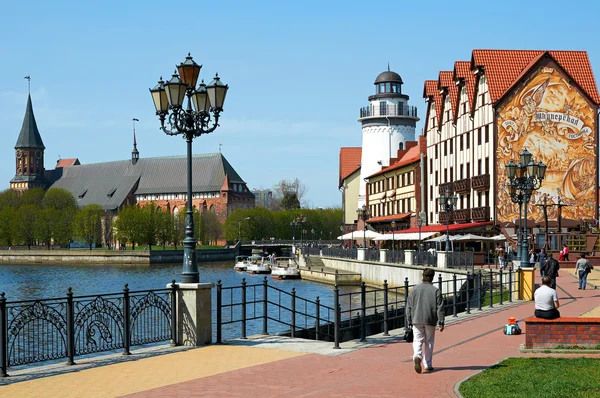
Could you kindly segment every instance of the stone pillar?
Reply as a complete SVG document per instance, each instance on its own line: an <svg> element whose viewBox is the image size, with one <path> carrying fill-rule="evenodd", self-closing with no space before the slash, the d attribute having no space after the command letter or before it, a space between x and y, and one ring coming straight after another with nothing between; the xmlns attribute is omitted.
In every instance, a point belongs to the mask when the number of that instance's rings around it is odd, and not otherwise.
<svg viewBox="0 0 600 398"><path fill-rule="evenodd" d="M385 263L387 262L387 255L388 249L380 249L380 262Z"/></svg>
<svg viewBox="0 0 600 398"><path fill-rule="evenodd" d="M519 274L518 272L521 283L521 296L523 300L533 300L534 298L535 282L534 284L535 276L535 268L521 268Z"/></svg>
<svg viewBox="0 0 600 398"><path fill-rule="evenodd" d="M211 290L215 285L212 283L178 283L176 302L177 306L177 311L176 318L177 326L176 345L199 346L212 343L212 321ZM172 287L168 283L167 288Z"/></svg>
<svg viewBox="0 0 600 398"><path fill-rule="evenodd" d="M357 256L357 260L360 261L365 261L366 257L366 248L358 248Z"/></svg>
<svg viewBox="0 0 600 398"><path fill-rule="evenodd" d="M408 265L412 265L414 264L413 257L413 251L411 250L404 250L405 259L404 263Z"/></svg>
<svg viewBox="0 0 600 398"><path fill-rule="evenodd" d="M446 268L446 254L448 254L444 251L438 251L437 254L437 267L440 268Z"/></svg>

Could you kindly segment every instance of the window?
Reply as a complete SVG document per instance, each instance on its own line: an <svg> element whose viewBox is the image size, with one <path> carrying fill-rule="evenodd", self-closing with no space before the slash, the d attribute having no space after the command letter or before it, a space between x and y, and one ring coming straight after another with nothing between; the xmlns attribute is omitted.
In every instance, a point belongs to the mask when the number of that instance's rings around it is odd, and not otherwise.
<svg viewBox="0 0 600 398"><path fill-rule="evenodd" d="M433 159L430 159L430 174L434 173L433 172Z"/></svg>
<svg viewBox="0 0 600 398"><path fill-rule="evenodd" d="M453 139L450 139L450 154L453 154Z"/></svg>
<svg viewBox="0 0 600 398"><path fill-rule="evenodd" d="M461 164L460 166L459 173L460 173L459 175L461 180L462 180L464 175L463 173L464 169L464 165Z"/></svg>
<svg viewBox="0 0 600 398"><path fill-rule="evenodd" d="M464 135L461 135L460 138L460 151L464 150Z"/></svg>
<svg viewBox="0 0 600 398"><path fill-rule="evenodd" d="M486 157L485 160L485 174L489 174L489 157Z"/></svg>
<svg viewBox="0 0 600 398"><path fill-rule="evenodd" d="M469 149L470 147L470 132L467 132L466 135L466 148Z"/></svg>
<svg viewBox="0 0 600 398"><path fill-rule="evenodd" d="M450 182L454 182L453 181L454 176L453 167L450 167Z"/></svg>
<svg viewBox="0 0 600 398"><path fill-rule="evenodd" d="M435 174L435 185L438 185L438 171L436 171Z"/></svg>
<svg viewBox="0 0 600 398"><path fill-rule="evenodd" d="M447 141L444 141L444 156L447 156Z"/></svg>
<svg viewBox="0 0 600 398"><path fill-rule="evenodd" d="M470 194L467 194L467 209L470 209L471 203L470 198Z"/></svg>
<svg viewBox="0 0 600 398"><path fill-rule="evenodd" d="M470 178L470 162L467 162L466 167L466 177L467 179Z"/></svg>
<svg viewBox="0 0 600 398"><path fill-rule="evenodd" d="M407 202L407 212L410 213L411 211L411 199L408 199Z"/></svg>
<svg viewBox="0 0 600 398"><path fill-rule="evenodd" d="M486 125L485 128L485 143L488 143L489 141L489 125Z"/></svg>
<svg viewBox="0 0 600 398"><path fill-rule="evenodd" d="M462 113L465 114L467 113L466 106L466 102L463 102L462 105Z"/></svg>
<svg viewBox="0 0 600 398"><path fill-rule="evenodd" d="M477 162L478 168L478 175L481 175L482 173L482 160L480 159L479 158Z"/></svg>
<svg viewBox="0 0 600 398"><path fill-rule="evenodd" d="M433 198L433 186L430 186L430 198Z"/></svg>
<svg viewBox="0 0 600 398"><path fill-rule="evenodd" d="M482 193L480 192L478 192L478 207L482 207Z"/></svg>
<svg viewBox="0 0 600 398"><path fill-rule="evenodd" d="M386 91L387 93L391 92L390 87L390 83L385 83Z"/></svg>
<svg viewBox="0 0 600 398"><path fill-rule="evenodd" d="M435 144L435 159L438 159L438 144Z"/></svg>
<svg viewBox="0 0 600 398"><path fill-rule="evenodd" d="M403 150L404 148L404 144L405 143L401 142L399 144L399 150Z"/></svg>
<svg viewBox="0 0 600 398"><path fill-rule="evenodd" d="M430 212L430 223L433 223L433 212Z"/></svg>
<svg viewBox="0 0 600 398"><path fill-rule="evenodd" d="M448 170L446 167L444 170L444 182L447 183L448 181Z"/></svg>
<svg viewBox="0 0 600 398"><path fill-rule="evenodd" d="M482 141L482 139L481 128L478 128L478 145L481 145Z"/></svg>
<svg viewBox="0 0 600 398"><path fill-rule="evenodd" d="M485 191L485 206L488 207L489 207L489 191Z"/></svg>
<svg viewBox="0 0 600 398"><path fill-rule="evenodd" d="M382 102L379 103L380 107L380 115L387 115L386 109L387 107L387 103L382 101Z"/></svg>

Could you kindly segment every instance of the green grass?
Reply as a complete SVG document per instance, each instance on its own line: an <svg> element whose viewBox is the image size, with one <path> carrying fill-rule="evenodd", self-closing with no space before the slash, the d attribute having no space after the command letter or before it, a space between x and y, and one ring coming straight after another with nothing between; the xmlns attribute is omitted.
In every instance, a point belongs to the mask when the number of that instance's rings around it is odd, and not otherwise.
<svg viewBox="0 0 600 398"><path fill-rule="evenodd" d="M461 384L460 391L465 398L495 397L571 397L600 397L600 360L592 358L509 358L477 375Z"/></svg>
<svg viewBox="0 0 600 398"><path fill-rule="evenodd" d="M600 350L600 345L597 345L593 347L576 346L569 346L559 345L555 347L555 349L566 350Z"/></svg>
<svg viewBox="0 0 600 398"><path fill-rule="evenodd" d="M492 300L493 304L499 304L500 300L500 291L498 290L494 290L493 293ZM486 290L483 295L482 298L482 306L489 306L489 290ZM509 302L510 294L507 290L503 290L502 295L503 303L505 303Z"/></svg>

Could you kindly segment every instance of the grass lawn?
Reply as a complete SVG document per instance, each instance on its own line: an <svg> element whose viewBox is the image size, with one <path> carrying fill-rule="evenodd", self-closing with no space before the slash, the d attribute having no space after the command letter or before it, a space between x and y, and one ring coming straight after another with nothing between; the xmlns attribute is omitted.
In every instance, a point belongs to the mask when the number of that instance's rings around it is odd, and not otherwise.
<svg viewBox="0 0 600 398"><path fill-rule="evenodd" d="M461 384L460 391L465 398L496 397L600 397L600 359L588 358L510 358L484 371L476 376Z"/></svg>

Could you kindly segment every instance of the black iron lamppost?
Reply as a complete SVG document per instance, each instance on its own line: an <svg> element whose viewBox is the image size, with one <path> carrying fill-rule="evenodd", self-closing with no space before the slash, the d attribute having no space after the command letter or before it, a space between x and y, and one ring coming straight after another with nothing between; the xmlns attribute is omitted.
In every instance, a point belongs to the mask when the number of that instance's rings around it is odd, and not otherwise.
<svg viewBox="0 0 600 398"><path fill-rule="evenodd" d="M295 237L296 227L299 226L302 228L303 225L306 221L306 217L302 215L300 215L291 222L290 223L293 227L294 232L293 239L293 243L295 247ZM303 230L301 230L301 239L300 246L302 246Z"/></svg>
<svg viewBox="0 0 600 398"><path fill-rule="evenodd" d="M314 238L315 230L313 229L311 229L311 239L314 245Z"/></svg>
<svg viewBox="0 0 600 398"><path fill-rule="evenodd" d="M392 261L395 262L395 230L397 225L395 221L392 221L390 225L392 230Z"/></svg>
<svg viewBox="0 0 600 398"><path fill-rule="evenodd" d="M241 241L241 224L242 222L250 219L250 217L246 217L238 222L238 241Z"/></svg>
<svg viewBox="0 0 600 398"><path fill-rule="evenodd" d="M446 263L446 268L448 268L449 261L448 256L448 251L450 242L449 235L449 225L450 215L456 207L457 202L458 198L450 189L446 189L444 194L440 195L438 198L440 209L440 211L444 211L446 214L446 245L445 249Z"/></svg>
<svg viewBox="0 0 600 398"><path fill-rule="evenodd" d="M422 226L426 224L426 213L422 211L419 214L417 221L419 233L419 241L418 254L419 252L418 259L418 264L420 264L423 256L421 254L423 251L421 236L421 230Z"/></svg>
<svg viewBox="0 0 600 398"><path fill-rule="evenodd" d="M363 240L364 247L366 250L366 234L367 226L366 221L370 218L370 214L369 210L365 204L363 204L363 206L357 210L358 215L360 219L364 221Z"/></svg>
<svg viewBox="0 0 600 398"><path fill-rule="evenodd" d="M518 204L523 207L523 218L521 224L521 231L518 244L520 249L521 267L526 268L530 267L528 249L527 210L527 205L531 197L532 193L540 188L543 182L547 166L542 162L537 163L532 158L532 154L524 148L520 155L520 164L515 164L512 159L506 165L506 170L509 181L508 186L512 202Z"/></svg>
<svg viewBox="0 0 600 398"><path fill-rule="evenodd" d="M183 270L183 283L199 283L199 276L196 255L196 241L194 234L192 199L192 142L194 138L213 132L219 126L218 121L229 86L221 82L217 74L212 82L207 87L203 82L196 88L201 66L194 62L189 53L184 62L177 65L177 69L170 80L164 82L161 77L157 85L150 91L161 125L160 129L168 135L182 135L187 143L187 206L185 238L183 242L184 249ZM187 99L186 109L182 108L186 95Z"/></svg>

